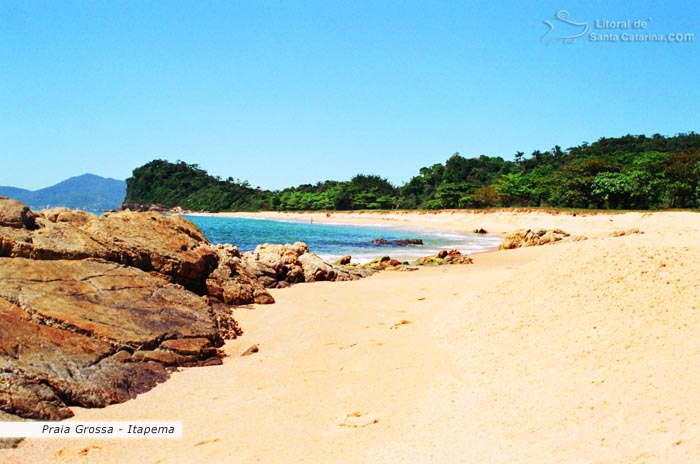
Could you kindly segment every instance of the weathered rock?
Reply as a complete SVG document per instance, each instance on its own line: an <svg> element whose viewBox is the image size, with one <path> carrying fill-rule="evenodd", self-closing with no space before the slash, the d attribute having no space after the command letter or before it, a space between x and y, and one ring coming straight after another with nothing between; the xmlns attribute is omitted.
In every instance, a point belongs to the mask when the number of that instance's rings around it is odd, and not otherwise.
<svg viewBox="0 0 700 464"><path fill-rule="evenodd" d="M444 259L444 264L473 264L473 259L467 255L463 255L460 251L456 250L450 250L447 255Z"/></svg>
<svg viewBox="0 0 700 464"><path fill-rule="evenodd" d="M274 299L268 292L260 279L251 273L251 268L244 265L237 247L227 244L216 246L218 257L218 267L206 279L207 291L210 296L228 304L240 305L253 303L262 304L269 304L274 303ZM269 267L262 265L254 267L254 270L259 270L261 276L271 283L275 281L276 273Z"/></svg>
<svg viewBox="0 0 700 464"><path fill-rule="evenodd" d="M170 210L166 206L159 204L153 204L147 205L131 203L123 203L119 208L120 211L150 212L166 212Z"/></svg>
<svg viewBox="0 0 700 464"><path fill-rule="evenodd" d="M414 264L419 265L430 266L448 264L473 264L473 259L467 255L463 255L459 250L441 250L436 255L424 257L417 259Z"/></svg>
<svg viewBox="0 0 700 464"><path fill-rule="evenodd" d="M242 357L251 355L259 352L259 346L256 344L255 344L246 349L240 356Z"/></svg>
<svg viewBox="0 0 700 464"><path fill-rule="evenodd" d="M35 214L25 205L17 200L0 197L0 227L8 227L16 229L24 229L33 230L37 228Z"/></svg>
<svg viewBox="0 0 700 464"><path fill-rule="evenodd" d="M347 269L329 264L325 262L318 256L312 253L305 253L297 258L303 270L305 282L328 281L341 281L356 280L359 276Z"/></svg>
<svg viewBox="0 0 700 464"><path fill-rule="evenodd" d="M206 291L205 279L217 266L218 255L196 226L186 219L178 216L168 217L154 213L118 212L97 216L84 212L59 208L45 211L41 216L37 217L35 227L0 227L0 256L19 257L42 260L99 258L138 268L147 272L154 271L164 275L189 289L202 294ZM15 200L0 202L0 217L18 214L16 205L7 203ZM17 224L17 218L12 223Z"/></svg>
<svg viewBox="0 0 700 464"><path fill-rule="evenodd" d="M555 243L571 236L562 230L558 229L519 229L506 236L498 249L511 249L532 246L536 246Z"/></svg>
<svg viewBox="0 0 700 464"><path fill-rule="evenodd" d="M62 260L52 261L0 258L0 296L22 308L34 321L84 334L112 343L131 347L152 346L167 338L204 337L220 343L217 330L209 314L209 306L200 297L168 283L163 279L133 268L125 267L117 264L88 260L78 261Z"/></svg>
<svg viewBox="0 0 700 464"><path fill-rule="evenodd" d="M167 373L161 365L150 363L125 365L121 360L123 351L118 355L114 346L80 334L43 325L17 317L13 314L0 311L0 328L5 335L0 342L0 383L4 386L0 393L0 410L26 418L55 420L73 416L68 406L100 407L131 398L137 394L146 391L167 378Z"/></svg>
<svg viewBox="0 0 700 464"><path fill-rule="evenodd" d="M160 348L174 352L186 356L197 356L208 349L211 345L211 341L205 338L186 338L182 339L172 339L164 341L160 344Z"/></svg>
<svg viewBox="0 0 700 464"><path fill-rule="evenodd" d="M392 259L388 256L384 256L377 258L364 265L365 268L372 270L382 270L387 268L391 266Z"/></svg>
<svg viewBox="0 0 700 464"><path fill-rule="evenodd" d="M629 235L639 234L643 234L644 233L637 228L630 228L632 229L624 230L617 230L611 233L610 236L613 237L619 237Z"/></svg>
<svg viewBox="0 0 700 464"><path fill-rule="evenodd" d="M241 254L243 266L248 273L268 288L281 287L296 283L333 280L354 280L366 276L368 272L360 268L348 268L330 264L325 262L318 256L309 252L308 246L301 241L294 244L278 245L263 244L258 246L255 250Z"/></svg>
<svg viewBox="0 0 700 464"><path fill-rule="evenodd" d="M182 217L168 217L153 213L118 212L99 216L58 207L36 214L15 200L0 199L0 410L14 416L37 419L60 419L71 416L68 406L99 407L127 400L165 380L174 366L211 365L222 362L218 346L242 333L232 315L231 304L274 303L266 287L318 280L351 280L367 274L367 270L328 265L301 243L290 245L265 245L246 255L231 245L212 246L194 225Z"/></svg>
<svg viewBox="0 0 700 464"><path fill-rule="evenodd" d="M224 343L219 321L204 299L157 276L153 276L138 269L96 260L65 260L39 261L20 258L0 258L0 346L0 410L23 417L39 419L59 419L71 416L68 406L100 407L129 399L169 377L165 366L209 364L212 358L220 359L216 347ZM151 351L154 355L130 354Z"/></svg>
<svg viewBox="0 0 700 464"><path fill-rule="evenodd" d="M352 258L350 255L346 255L337 260L334 264L337 265L347 265L351 263Z"/></svg>

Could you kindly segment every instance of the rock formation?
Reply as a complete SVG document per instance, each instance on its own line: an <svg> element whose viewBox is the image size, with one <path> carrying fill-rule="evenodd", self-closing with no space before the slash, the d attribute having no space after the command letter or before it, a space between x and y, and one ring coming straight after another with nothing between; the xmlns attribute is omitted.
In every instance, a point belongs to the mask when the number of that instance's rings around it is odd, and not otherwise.
<svg viewBox="0 0 700 464"><path fill-rule="evenodd" d="M125 401L167 379L171 368L221 363L220 345L241 333L232 315L231 305L275 302L265 287L281 287L300 282L358 279L371 271L327 264L300 242L290 245L262 245L248 253L240 253L234 245L211 245L195 225L185 218L149 212L120 211L97 216L84 212L58 208L35 213L20 202L0 197L0 402L0 420L20 418L57 420L72 416L69 406L98 407Z"/></svg>
<svg viewBox="0 0 700 464"><path fill-rule="evenodd" d="M207 294L227 304L239 305L251 303L264 304L271 304L275 301L261 282L246 266L237 247L227 244L222 244L215 248L218 255L218 267L206 278Z"/></svg>
<svg viewBox="0 0 700 464"><path fill-rule="evenodd" d="M310 252L307 245L301 242L297 242L293 244L277 245L265 244L257 246L253 251L241 254L245 269L267 288L282 288L296 283L320 281L340 281L355 280L370 274L372 270L330 264L325 262L318 256Z"/></svg>
<svg viewBox="0 0 700 464"><path fill-rule="evenodd" d="M0 197L0 373L0 410L3 418L60 419L71 416L69 406L99 407L129 399L165 380L173 367L216 364L221 362L219 348L224 340L240 333L230 310L207 293L209 277L225 265L218 249L209 243L197 228L186 219L147 213L115 213L98 217L84 212L58 209L35 213L17 201ZM233 276L229 284L222 278L218 281L224 289L236 282L256 287L249 302L263 302L266 290L250 277L237 280Z"/></svg>
<svg viewBox="0 0 700 464"><path fill-rule="evenodd" d="M168 217L155 213L137 213L129 212L107 213L102 216L61 208L44 211L35 217L35 227L18 228L0 227L0 257L21 257L39 260L54 260L58 259L79 260L89 258L97 258L139 268L147 272L154 271L167 277L172 281L199 293L204 293L206 276L216 268L218 257L216 252L197 228L189 221L178 216ZM3 204L14 200L0 200Z"/></svg>
<svg viewBox="0 0 700 464"><path fill-rule="evenodd" d="M536 246L555 243L564 240L574 241L585 240L587 237L577 236L571 236L566 232L560 229L519 229L506 236L498 249L511 249L523 247Z"/></svg>
<svg viewBox="0 0 700 464"><path fill-rule="evenodd" d="M0 409L24 417L40 419L59 419L71 416L68 406L100 407L128 399L151 388L168 377L167 366L212 364L220 362L217 347L222 346L224 337L206 300L156 275L152 275L135 268L95 259L41 261L22 258L0 258L0 359L0 376L5 386L0 393Z"/></svg>
<svg viewBox="0 0 700 464"><path fill-rule="evenodd" d="M463 255L459 250L442 250L435 255L421 258L415 261L415 265L432 265L455 264L473 264L473 259L467 255Z"/></svg>

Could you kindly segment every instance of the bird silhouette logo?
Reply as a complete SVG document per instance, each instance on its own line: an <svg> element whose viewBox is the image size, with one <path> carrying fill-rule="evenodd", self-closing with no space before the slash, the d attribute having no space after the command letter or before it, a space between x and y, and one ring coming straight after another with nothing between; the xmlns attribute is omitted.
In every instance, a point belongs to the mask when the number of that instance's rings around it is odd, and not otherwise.
<svg viewBox="0 0 700 464"><path fill-rule="evenodd" d="M572 21L569 17L569 13L564 10L560 10L551 18L543 21L547 25L548 29L539 41L545 45L550 45L558 42L568 44L574 43L579 38L588 33L589 29L589 25L585 22L579 23Z"/></svg>

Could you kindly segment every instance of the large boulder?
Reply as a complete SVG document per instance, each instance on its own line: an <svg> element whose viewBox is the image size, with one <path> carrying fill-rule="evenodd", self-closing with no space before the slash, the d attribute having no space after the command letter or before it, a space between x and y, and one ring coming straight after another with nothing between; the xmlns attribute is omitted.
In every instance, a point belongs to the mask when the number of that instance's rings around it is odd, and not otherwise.
<svg viewBox="0 0 700 464"><path fill-rule="evenodd" d="M561 241L570 237L570 234L560 229L541 229L519 229L507 235L506 236L498 249L511 249L523 247L536 246L555 243ZM583 237L575 237L577 241Z"/></svg>
<svg viewBox="0 0 700 464"><path fill-rule="evenodd" d="M0 358L0 377L5 388L0 393L0 410L23 417L43 419L59 419L71 416L68 406L99 407L123 401L151 388L168 377L166 366L220 363L218 348L224 339L210 307L204 299L156 275L151 275L138 269L96 260L65 260L41 261L18 258L0 258ZM177 349L184 345L188 350Z"/></svg>
<svg viewBox="0 0 700 464"><path fill-rule="evenodd" d="M196 226L186 219L178 216L169 217L155 213L117 212L98 216L80 211L72 211L65 208L46 210L38 214L27 212L21 228L18 209L13 200L0 201L0 217L11 217L4 221L13 225L10 227L0 227L0 257L20 257L42 260L99 258L138 268L148 272L155 271L168 277L172 281L199 293L205 293L205 278L217 267L217 253Z"/></svg>
<svg viewBox="0 0 700 464"><path fill-rule="evenodd" d="M305 282L326 281L345 281L358 279L361 275L357 272L351 272L350 268L346 268L330 264L324 261L318 256L312 253L305 253L298 257L298 259L303 271Z"/></svg>
<svg viewBox="0 0 700 464"><path fill-rule="evenodd" d="M429 266L433 265L456 264L473 264L473 259L467 255L463 255L459 250L454 249L452 250L442 250L435 255L420 258L415 261L415 265L422 265Z"/></svg>
<svg viewBox="0 0 700 464"><path fill-rule="evenodd" d="M219 257L217 268L206 279L207 291L210 296L219 300L226 304L240 305L252 303L263 304L269 304L274 303L274 299L269 293L263 284L244 265L237 247L227 244L223 244L215 247ZM268 271L264 276L269 276L272 271Z"/></svg>
<svg viewBox="0 0 700 464"><path fill-rule="evenodd" d="M354 280L370 274L372 270L348 267L326 263L318 256L310 252L308 246L302 242L291 244L279 245L263 244L256 247L254 251L241 253L242 263L246 270L266 287L284 287L292 284L304 282Z"/></svg>
<svg viewBox="0 0 700 464"><path fill-rule="evenodd" d="M16 229L24 229L33 230L37 228L35 220L36 218L34 213L25 205L19 201L0 196L0 227L8 227Z"/></svg>
<svg viewBox="0 0 700 464"><path fill-rule="evenodd" d="M170 368L221 363L223 340L241 334L229 307L205 295L207 278L219 267L219 253L192 223L181 217L167 217L152 213L114 213L101 216L60 208L34 213L17 201L0 198L0 360L0 418L62 419L71 415L69 406L99 407L129 399L166 379Z"/></svg>

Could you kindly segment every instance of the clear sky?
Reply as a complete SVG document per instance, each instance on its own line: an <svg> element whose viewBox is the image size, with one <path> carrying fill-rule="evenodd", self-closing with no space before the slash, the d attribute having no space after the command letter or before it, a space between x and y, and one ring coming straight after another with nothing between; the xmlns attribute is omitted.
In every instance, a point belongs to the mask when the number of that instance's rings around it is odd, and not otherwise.
<svg viewBox="0 0 700 464"><path fill-rule="evenodd" d="M251 181L251 185L273 189L330 179L347 180L357 173L380 175L399 185L416 175L421 167L444 161L456 151L468 157L484 154L511 159L516 151L547 150L557 144L566 148L607 136L660 133L666 135L700 130L700 3L696 1L436 1L336 0L127 1L0 0L0 184L35 190L85 172L125 180L135 168L157 158L197 163L211 174ZM623 40L624 33L663 36L643 42ZM618 42L591 40L591 34L617 36ZM618 23L630 20L629 30ZM600 28L608 20L614 27ZM563 9L569 14L554 18Z"/></svg>

